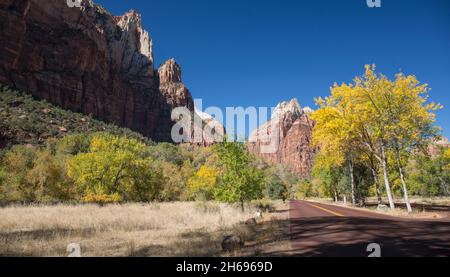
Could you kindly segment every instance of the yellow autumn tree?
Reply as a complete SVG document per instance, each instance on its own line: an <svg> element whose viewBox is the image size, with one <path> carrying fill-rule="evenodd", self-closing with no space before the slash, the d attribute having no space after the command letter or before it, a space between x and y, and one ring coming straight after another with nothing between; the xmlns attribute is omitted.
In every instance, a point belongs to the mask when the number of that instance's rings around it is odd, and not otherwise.
<svg viewBox="0 0 450 277"><path fill-rule="evenodd" d="M188 184L189 192L191 199L195 199L210 200L212 199L214 194L214 190L216 186L218 177L218 172L215 168L204 165L189 179Z"/></svg>
<svg viewBox="0 0 450 277"><path fill-rule="evenodd" d="M159 172L152 169L151 164L153 160L149 157L144 144L136 140L104 133L92 136L89 149L87 153L80 153L68 161L68 176L73 179L82 196L82 201L87 202L102 202L137 201L149 201L158 200L162 187L162 183L163 178Z"/></svg>
<svg viewBox="0 0 450 277"><path fill-rule="evenodd" d="M320 98L316 99L316 102L319 107L311 116L316 123L313 132L313 144L320 149L320 153L317 157L316 162L325 171L330 171L335 168L344 166L347 163L351 192L352 204L356 206L356 191L354 175L354 164L360 154L358 150L358 140L354 131L356 118L356 114L354 111L354 104L351 100L354 92L351 86L344 85L340 86L336 84L331 90L331 96L324 99ZM316 164L314 172L318 172Z"/></svg>
<svg viewBox="0 0 450 277"><path fill-rule="evenodd" d="M445 150L444 154L444 158L447 159L449 159L450 161L450 148L446 150ZM446 170L450 170L450 164L447 164L446 168L448 169Z"/></svg>
<svg viewBox="0 0 450 277"><path fill-rule="evenodd" d="M397 168L402 182L404 200L410 212L411 210L408 194L408 188L404 174L403 163L416 149L425 145L437 134L438 130L434 125L435 121L435 111L441 108L440 104L428 103L428 85L419 83L415 76L405 76L399 73L393 82L385 76L375 72L376 67L367 65L363 76L355 78L352 84L335 85L331 90L331 96L325 99L318 99L317 104L321 107L313 115L313 119L317 121L317 125L314 130L314 139L319 145L324 153L328 154L331 161L342 161L345 150L352 155L362 156L372 171L376 183L378 178L377 161L382 170L386 193L391 208L395 208L389 179L387 151L391 151L394 155Z"/></svg>

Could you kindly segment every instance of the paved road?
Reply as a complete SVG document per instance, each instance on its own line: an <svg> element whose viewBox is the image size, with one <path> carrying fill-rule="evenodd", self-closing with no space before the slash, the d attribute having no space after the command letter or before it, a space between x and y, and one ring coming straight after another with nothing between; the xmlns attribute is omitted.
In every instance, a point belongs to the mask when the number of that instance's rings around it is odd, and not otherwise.
<svg viewBox="0 0 450 277"><path fill-rule="evenodd" d="M450 220L419 220L401 219L375 213L361 211L337 206L320 204L302 201L291 201L290 206L290 229L292 252L294 256L355 257L366 257L371 254L367 252L367 246L372 243L378 243L381 247L381 255L385 257L395 257L450 256Z"/></svg>

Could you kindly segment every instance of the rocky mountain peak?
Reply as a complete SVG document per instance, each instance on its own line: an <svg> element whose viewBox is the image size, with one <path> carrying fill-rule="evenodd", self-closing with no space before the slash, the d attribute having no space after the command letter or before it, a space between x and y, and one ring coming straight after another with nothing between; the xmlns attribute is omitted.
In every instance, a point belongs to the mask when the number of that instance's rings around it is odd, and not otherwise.
<svg viewBox="0 0 450 277"><path fill-rule="evenodd" d="M159 79L161 84L174 83L181 83L182 81L182 72L181 67L173 58L168 60L163 64L161 65L158 71Z"/></svg>
<svg viewBox="0 0 450 277"><path fill-rule="evenodd" d="M289 116L297 118L301 116L303 112L299 103L297 99L293 99L290 101L285 101L278 104L273 113L272 117L275 118L282 118L286 116Z"/></svg>
<svg viewBox="0 0 450 277"><path fill-rule="evenodd" d="M302 109L304 113L309 114L313 113L314 111L311 107L307 106Z"/></svg>
<svg viewBox="0 0 450 277"><path fill-rule="evenodd" d="M293 100L279 103L275 109L272 116L272 120L261 126L249 137L249 150L254 154L260 156L269 163L280 163L286 166L294 172L305 176L309 176L311 169L314 155L316 150L310 145L312 138L312 131L314 123L309 117L309 109L302 109L297 100ZM267 152L265 148L269 145L276 145L275 149L271 148L272 152Z"/></svg>
<svg viewBox="0 0 450 277"><path fill-rule="evenodd" d="M121 16L114 17L115 21L115 26L113 32L112 47L113 57L121 61L122 67L122 71L127 74L133 76L139 76L150 79L154 77L154 67L153 44L148 32L142 27L142 20L141 15L134 10L130 10L130 11Z"/></svg>

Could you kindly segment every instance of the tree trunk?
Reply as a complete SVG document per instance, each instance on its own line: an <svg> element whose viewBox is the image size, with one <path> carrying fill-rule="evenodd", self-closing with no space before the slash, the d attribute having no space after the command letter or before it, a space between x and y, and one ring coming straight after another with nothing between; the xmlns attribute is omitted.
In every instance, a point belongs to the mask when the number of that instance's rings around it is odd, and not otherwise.
<svg viewBox="0 0 450 277"><path fill-rule="evenodd" d="M338 194L336 190L334 190L334 198L336 204L338 201Z"/></svg>
<svg viewBox="0 0 450 277"><path fill-rule="evenodd" d="M352 158L350 158L349 161L350 180L351 184L352 204L354 206L356 206L355 186L354 173L354 166Z"/></svg>
<svg viewBox="0 0 450 277"><path fill-rule="evenodd" d="M412 212L412 208L409 199L409 195L407 186L403 171L403 169L400 158L399 150L397 145L395 145L395 154L397 162L397 164L401 180L403 188L404 200L407 207L408 213L410 213Z"/></svg>
<svg viewBox="0 0 450 277"><path fill-rule="evenodd" d="M377 170L374 167L372 162L371 166L371 170L375 185L376 189L376 193L378 205L381 205L382 203L382 199L381 195L380 186L379 178Z"/></svg>
<svg viewBox="0 0 450 277"><path fill-rule="evenodd" d="M389 203L391 209L395 209L395 205L393 199L391 190L388 176L387 161L385 150L385 147L383 142L380 142L381 151L382 157L382 164L384 181L387 195Z"/></svg>

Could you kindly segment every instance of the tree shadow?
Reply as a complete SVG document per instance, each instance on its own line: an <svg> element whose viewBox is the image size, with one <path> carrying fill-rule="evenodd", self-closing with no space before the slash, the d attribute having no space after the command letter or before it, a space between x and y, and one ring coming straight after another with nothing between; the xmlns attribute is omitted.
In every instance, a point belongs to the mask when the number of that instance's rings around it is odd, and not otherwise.
<svg viewBox="0 0 450 277"><path fill-rule="evenodd" d="M450 255L450 222L426 221L402 221L353 217L349 218L335 217L316 217L318 218L291 219L290 228L291 248L290 252L269 252L268 255L279 256L332 257L368 257L371 253L367 252L367 246L372 243L378 243L381 248L381 255L385 257L429 257L442 256L446 257Z"/></svg>
<svg viewBox="0 0 450 277"><path fill-rule="evenodd" d="M84 237L90 237L97 232L94 228L74 229L58 228L53 229L47 229L29 230L25 230L10 232L0 232L0 241L4 241L6 242L11 241L28 239L33 240L46 240L46 241L61 237L79 236Z"/></svg>
<svg viewBox="0 0 450 277"><path fill-rule="evenodd" d="M450 206L448 205L437 205L429 203L411 203L411 208L412 206L413 210L419 211L432 212L441 212L450 213ZM376 208L379 204L374 202L368 202L370 203L365 203L365 206L371 208ZM395 203L396 207L404 209L406 209L406 204L402 203Z"/></svg>
<svg viewBox="0 0 450 277"><path fill-rule="evenodd" d="M450 257L450 222L440 221L399 220L366 218L360 217L316 217L312 218L303 218L267 221L254 226L246 226L242 224L234 228L234 232L236 232L245 238L246 246L238 252L228 253L221 251L221 238L228 232L224 230L213 232L199 230L184 233L179 236L183 239L164 246L150 246L139 249L137 256L183 256L198 257L221 256L282 257L367 257L372 253L367 251L368 244L375 243L381 245L381 257ZM284 247L287 243L290 247Z"/></svg>

